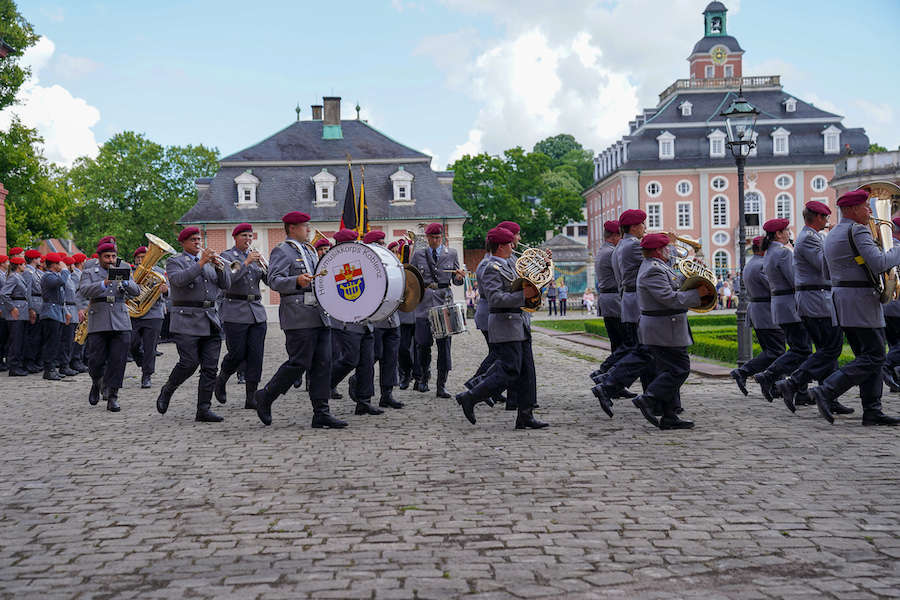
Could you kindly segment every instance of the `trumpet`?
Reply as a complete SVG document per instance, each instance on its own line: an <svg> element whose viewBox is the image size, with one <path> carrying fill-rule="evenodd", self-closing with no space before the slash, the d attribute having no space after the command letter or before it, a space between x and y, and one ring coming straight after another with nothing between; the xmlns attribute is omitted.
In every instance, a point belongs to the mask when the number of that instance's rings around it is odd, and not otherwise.
<svg viewBox="0 0 900 600"><path fill-rule="evenodd" d="M224 270L226 266L225 260L217 252L211 257L211 261L217 270ZM199 250L201 254L206 251L206 248L200 248ZM232 273L234 272L233 262L230 266Z"/></svg>
<svg viewBox="0 0 900 600"><path fill-rule="evenodd" d="M267 275L268 269L268 262L259 250L253 246L249 246L248 252L257 252L260 256L257 262L258 262L262 271ZM243 265L242 261L234 260L229 265L230 274L235 275L239 272Z"/></svg>

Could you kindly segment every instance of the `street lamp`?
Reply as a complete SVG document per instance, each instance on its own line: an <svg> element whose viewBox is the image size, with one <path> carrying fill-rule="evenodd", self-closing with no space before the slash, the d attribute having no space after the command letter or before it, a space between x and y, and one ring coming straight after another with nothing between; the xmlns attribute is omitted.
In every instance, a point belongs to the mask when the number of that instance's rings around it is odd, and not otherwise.
<svg viewBox="0 0 900 600"><path fill-rule="evenodd" d="M747 295L743 275L746 259L745 205L744 192L744 169L747 156L756 145L753 134L759 111L743 98L741 89L738 96L720 116L725 118L728 140L727 144L735 158L738 172L739 254L740 277L739 302L736 313L738 344L738 366L742 366L752 358L752 344L750 330L747 321Z"/></svg>

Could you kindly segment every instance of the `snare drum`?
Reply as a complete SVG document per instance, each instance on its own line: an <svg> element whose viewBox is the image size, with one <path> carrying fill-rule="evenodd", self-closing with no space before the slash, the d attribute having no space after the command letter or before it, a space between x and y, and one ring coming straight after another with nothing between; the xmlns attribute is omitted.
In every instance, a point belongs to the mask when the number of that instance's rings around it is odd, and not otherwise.
<svg viewBox="0 0 900 600"><path fill-rule="evenodd" d="M428 317L431 326L432 334L435 339L440 339L468 331L466 322L465 305L462 303L456 303L433 307L429 310Z"/></svg>
<svg viewBox="0 0 900 600"><path fill-rule="evenodd" d="M316 298L324 310L331 316L343 322L378 321L389 317L399 306L403 299L405 288L405 274L403 266L394 254L382 246L355 241L338 244L326 252L318 262L313 287Z"/></svg>

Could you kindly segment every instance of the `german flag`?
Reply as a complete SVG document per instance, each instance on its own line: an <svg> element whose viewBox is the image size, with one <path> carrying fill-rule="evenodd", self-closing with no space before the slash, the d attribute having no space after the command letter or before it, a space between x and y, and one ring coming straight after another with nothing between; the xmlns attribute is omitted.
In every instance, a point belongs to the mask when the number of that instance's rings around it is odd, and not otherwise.
<svg viewBox="0 0 900 600"><path fill-rule="evenodd" d="M364 187L365 179L365 169L363 165L362 170L362 179L360 189L359 203L357 208L358 224L357 230L361 239L364 235L364 234L370 231L367 204L365 198L365 191Z"/></svg>
<svg viewBox="0 0 900 600"><path fill-rule="evenodd" d="M354 191L351 165L348 162L348 185L346 193L340 225L340 229L351 229L358 230L358 208Z"/></svg>

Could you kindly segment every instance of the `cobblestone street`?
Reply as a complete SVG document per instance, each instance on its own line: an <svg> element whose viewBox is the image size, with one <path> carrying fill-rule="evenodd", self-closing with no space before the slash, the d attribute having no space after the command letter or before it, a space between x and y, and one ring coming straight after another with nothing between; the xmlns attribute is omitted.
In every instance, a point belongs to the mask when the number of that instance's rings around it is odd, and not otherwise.
<svg viewBox="0 0 900 600"><path fill-rule="evenodd" d="M313 430L307 394L294 390L273 405L273 426L263 428L254 412L243 410L243 389L232 383L221 424L194 423L196 376L178 391L166 416L156 414L154 400L177 355L173 344L163 345L153 389L140 390L137 369L130 363L118 415L87 404L87 374L61 382L0 376L0 401L5 419L0 442L0 596L7 598L482 598L824 598L861 599L900 596L900 430L861 426L858 397L843 398L857 413L830 426L809 406L792 415L782 405L765 403L755 384L745 399L729 380L690 378L682 393L687 417L697 423L691 432L663 432L652 428L626 400L616 400L615 419L607 419L590 393L588 376L602 352L538 332L534 340L540 418L552 424L543 431L515 431L513 413L479 404L477 426L467 423L455 401L407 390L394 394L408 406L381 416L354 417L350 400L331 401L332 411L351 423L345 431ZM458 392L486 351L481 336L475 332L454 337L450 391ZM264 381L284 358L283 338L276 325L270 323ZM885 412L900 412L900 400L886 397Z"/></svg>

